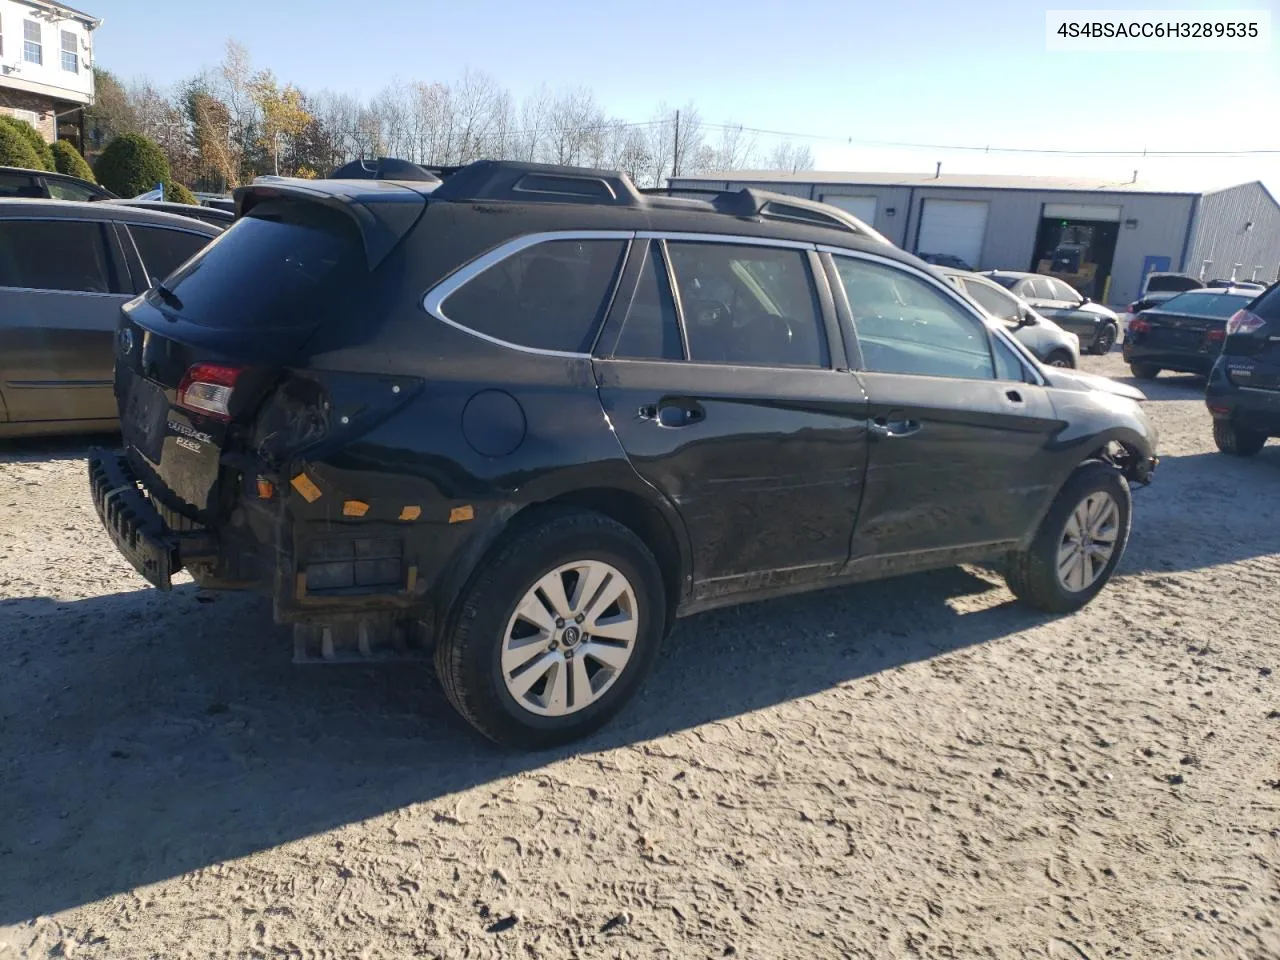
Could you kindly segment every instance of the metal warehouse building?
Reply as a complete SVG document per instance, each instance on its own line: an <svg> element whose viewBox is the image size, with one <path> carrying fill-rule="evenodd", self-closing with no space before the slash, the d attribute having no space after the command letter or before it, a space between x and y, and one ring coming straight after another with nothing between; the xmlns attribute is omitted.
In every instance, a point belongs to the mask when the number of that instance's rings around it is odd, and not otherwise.
<svg viewBox="0 0 1280 960"><path fill-rule="evenodd" d="M1060 277L1094 299L1120 305L1137 298L1147 272L1178 270L1203 279L1229 278L1267 282L1280 278L1280 204L1259 181L1212 190L1161 190L1141 181L1115 182L1094 179L979 175L738 171L672 179L673 188L724 189L751 186L823 201L840 207L867 222L899 246L916 254L952 255L976 269L1030 270Z"/></svg>

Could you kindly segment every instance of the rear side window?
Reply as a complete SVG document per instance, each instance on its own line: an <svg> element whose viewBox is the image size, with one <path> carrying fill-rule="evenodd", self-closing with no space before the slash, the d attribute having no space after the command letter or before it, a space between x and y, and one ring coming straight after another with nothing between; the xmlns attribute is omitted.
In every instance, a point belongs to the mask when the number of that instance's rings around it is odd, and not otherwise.
<svg viewBox="0 0 1280 960"><path fill-rule="evenodd" d="M651 245L618 341L613 353L614 357L634 359L681 360L684 354L676 310L659 245L655 242Z"/></svg>
<svg viewBox="0 0 1280 960"><path fill-rule="evenodd" d="M40 198L44 196L43 190L37 185L32 177L26 175L10 173L0 173L0 197L35 198Z"/></svg>
<svg viewBox="0 0 1280 960"><path fill-rule="evenodd" d="M172 274L181 264L201 250L212 239L202 235L159 227L150 227L129 224L128 228L143 262L150 284L155 284Z"/></svg>
<svg viewBox="0 0 1280 960"><path fill-rule="evenodd" d="M164 280L174 296L167 305L182 317L200 325L220 329L277 329L313 325L359 282L368 276L360 237L353 223L344 215L315 204L272 200L260 203Z"/></svg>
<svg viewBox="0 0 1280 960"><path fill-rule="evenodd" d="M1200 282L1190 277L1174 275L1153 276L1148 279L1146 289L1147 293L1170 292L1183 292L1201 287Z"/></svg>
<svg viewBox="0 0 1280 960"><path fill-rule="evenodd" d="M86 293L108 293L113 291L112 277L102 224L94 221L52 220L0 220L0 286Z"/></svg>
<svg viewBox="0 0 1280 960"><path fill-rule="evenodd" d="M447 319L478 333L516 346L575 353L589 353L609 301L626 247L625 240L575 240L571 239L541 242L502 259L465 283L442 302L440 310Z"/></svg>
<svg viewBox="0 0 1280 960"><path fill-rule="evenodd" d="M1081 299L1079 295L1075 290L1065 283L1056 279L1049 278L1048 282L1054 294L1054 299L1069 302L1076 302Z"/></svg>
<svg viewBox="0 0 1280 960"><path fill-rule="evenodd" d="M812 367L829 367L829 354L825 331L805 251L801 250L702 242L675 242L667 244L684 317L690 357L693 362Z"/></svg>
<svg viewBox="0 0 1280 960"><path fill-rule="evenodd" d="M1250 308L1252 312L1266 321L1271 322L1280 320L1280 283L1277 283L1253 302Z"/></svg>

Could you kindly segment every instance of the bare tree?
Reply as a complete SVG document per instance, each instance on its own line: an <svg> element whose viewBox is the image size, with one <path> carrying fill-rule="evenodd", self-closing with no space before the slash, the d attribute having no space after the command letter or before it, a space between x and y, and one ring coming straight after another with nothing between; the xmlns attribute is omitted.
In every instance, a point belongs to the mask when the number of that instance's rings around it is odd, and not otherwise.
<svg viewBox="0 0 1280 960"><path fill-rule="evenodd" d="M793 173L814 168L814 160L811 149L806 145L798 145L788 142L778 143L769 157L769 169Z"/></svg>

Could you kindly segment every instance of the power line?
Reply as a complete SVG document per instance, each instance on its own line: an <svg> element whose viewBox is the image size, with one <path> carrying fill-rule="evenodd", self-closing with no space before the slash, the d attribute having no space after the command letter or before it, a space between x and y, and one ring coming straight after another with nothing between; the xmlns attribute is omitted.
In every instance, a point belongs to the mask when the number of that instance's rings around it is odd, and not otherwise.
<svg viewBox="0 0 1280 960"><path fill-rule="evenodd" d="M738 124L702 123L703 128L731 132L741 132L799 140L812 140L853 145L890 147L908 149L959 151L985 153L1006 153L1074 156L1147 157L1161 158L1184 157L1235 157L1269 155L1280 155L1280 148L1251 148L1232 150L1154 150L1149 148L1125 150L1092 150L965 145L909 142L871 139L768 129Z"/></svg>

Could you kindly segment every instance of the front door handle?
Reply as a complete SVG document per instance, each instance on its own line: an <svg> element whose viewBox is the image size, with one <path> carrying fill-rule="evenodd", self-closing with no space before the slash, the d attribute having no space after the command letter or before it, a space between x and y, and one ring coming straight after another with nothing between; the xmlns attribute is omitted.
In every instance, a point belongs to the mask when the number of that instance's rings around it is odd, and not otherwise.
<svg viewBox="0 0 1280 960"><path fill-rule="evenodd" d="M868 428L871 436L883 439L889 439L902 438L914 435L920 432L923 426L921 422L913 419L899 420L889 420L883 417L878 417L871 421Z"/></svg>

